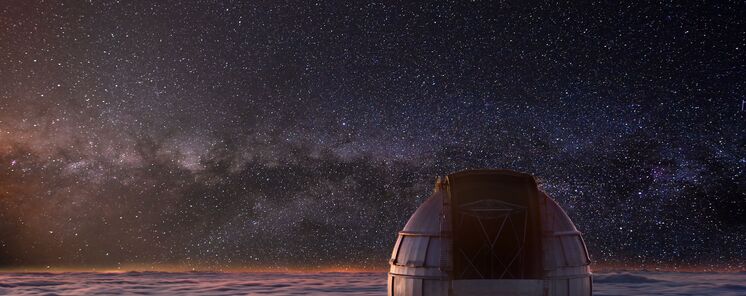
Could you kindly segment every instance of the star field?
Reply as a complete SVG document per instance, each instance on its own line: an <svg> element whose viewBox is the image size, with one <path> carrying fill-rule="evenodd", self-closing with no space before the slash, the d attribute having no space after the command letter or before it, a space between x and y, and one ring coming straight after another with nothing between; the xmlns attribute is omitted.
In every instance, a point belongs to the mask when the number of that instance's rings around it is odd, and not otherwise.
<svg viewBox="0 0 746 296"><path fill-rule="evenodd" d="M109 266L270 267L385 266L397 233L418 205L430 194L435 177L468 168L507 168L536 174L543 188L564 207L584 235L594 262L663 265L712 265L743 269L746 258L746 155L746 83L746 31L744 2L626 4L529 3L488 1L410 4L396 3L191 1L187 2L120 1L11 1L0 4L0 267L37 266Z"/></svg>

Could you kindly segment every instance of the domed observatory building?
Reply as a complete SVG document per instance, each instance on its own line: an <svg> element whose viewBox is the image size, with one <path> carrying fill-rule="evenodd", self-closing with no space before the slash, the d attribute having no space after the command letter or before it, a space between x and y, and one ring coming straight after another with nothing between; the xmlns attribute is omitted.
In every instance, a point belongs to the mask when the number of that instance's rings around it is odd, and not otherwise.
<svg viewBox="0 0 746 296"><path fill-rule="evenodd" d="M560 296L591 295L592 285L588 254L581 234L558 204L537 188L534 176L507 170L470 170L451 174L436 182L435 191L415 212L399 235L392 254L388 279L388 295L398 296L481 295L523 295Z"/></svg>

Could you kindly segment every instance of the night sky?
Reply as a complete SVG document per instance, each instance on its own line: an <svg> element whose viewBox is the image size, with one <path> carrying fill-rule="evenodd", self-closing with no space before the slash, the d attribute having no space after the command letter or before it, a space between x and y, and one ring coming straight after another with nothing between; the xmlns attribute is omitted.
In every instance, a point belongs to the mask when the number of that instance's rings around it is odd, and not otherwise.
<svg viewBox="0 0 746 296"><path fill-rule="evenodd" d="M455 1L443 4L283 1L236 2L232 1L15 1L0 3L0 267L182 266L198 268L335 267L385 268L398 231L421 202L430 194L436 176L468 168L507 168L535 174L544 189L562 205L584 235L593 261L602 264L661 265L703 265L744 270L746 257L746 9L743 1L695 3L668 0L661 4L541 4L518 1Z"/></svg>

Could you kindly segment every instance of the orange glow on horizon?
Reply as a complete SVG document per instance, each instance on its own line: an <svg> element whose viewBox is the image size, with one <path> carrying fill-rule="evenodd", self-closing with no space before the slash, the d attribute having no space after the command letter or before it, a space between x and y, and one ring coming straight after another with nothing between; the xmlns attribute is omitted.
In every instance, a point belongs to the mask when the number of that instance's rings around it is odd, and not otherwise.
<svg viewBox="0 0 746 296"><path fill-rule="evenodd" d="M139 272L214 272L237 273L318 273L344 272L348 273L371 272L386 272L389 268L379 267L341 266L325 266L305 267L299 266L293 267L289 266L263 267L236 266L226 267L218 267L186 265L168 264L163 265L131 264L133 265L111 266L37 266L4 268L0 267L0 272L44 272L53 273L76 272L91 272L114 273Z"/></svg>
<svg viewBox="0 0 746 296"><path fill-rule="evenodd" d="M336 273L388 272L388 267L358 266L347 265L331 266L314 266L310 267L296 266L251 267L247 266L218 267L170 264L156 265L136 264L116 266L34 266L25 267L0 268L0 272L58 273L73 272L90 272L113 273L140 272L208 272L231 273ZM658 272L741 272L746 271L745 267L739 266L719 265L643 264L615 262L613 263L596 263L591 265L592 272L596 273L619 272L637 272L641 271Z"/></svg>

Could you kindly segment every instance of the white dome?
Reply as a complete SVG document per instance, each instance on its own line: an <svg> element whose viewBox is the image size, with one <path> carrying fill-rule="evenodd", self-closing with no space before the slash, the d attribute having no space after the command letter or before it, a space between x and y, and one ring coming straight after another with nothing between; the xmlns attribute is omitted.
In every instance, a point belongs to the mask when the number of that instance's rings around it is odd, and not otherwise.
<svg viewBox="0 0 746 296"><path fill-rule="evenodd" d="M413 214L399 235L390 260L389 284L388 295L492 295L496 293L503 295L590 295L592 283L589 266L590 262L582 237L566 214L557 203L537 188L532 176L516 172L503 170L461 171L445 177L444 182L436 182L436 190Z"/></svg>

